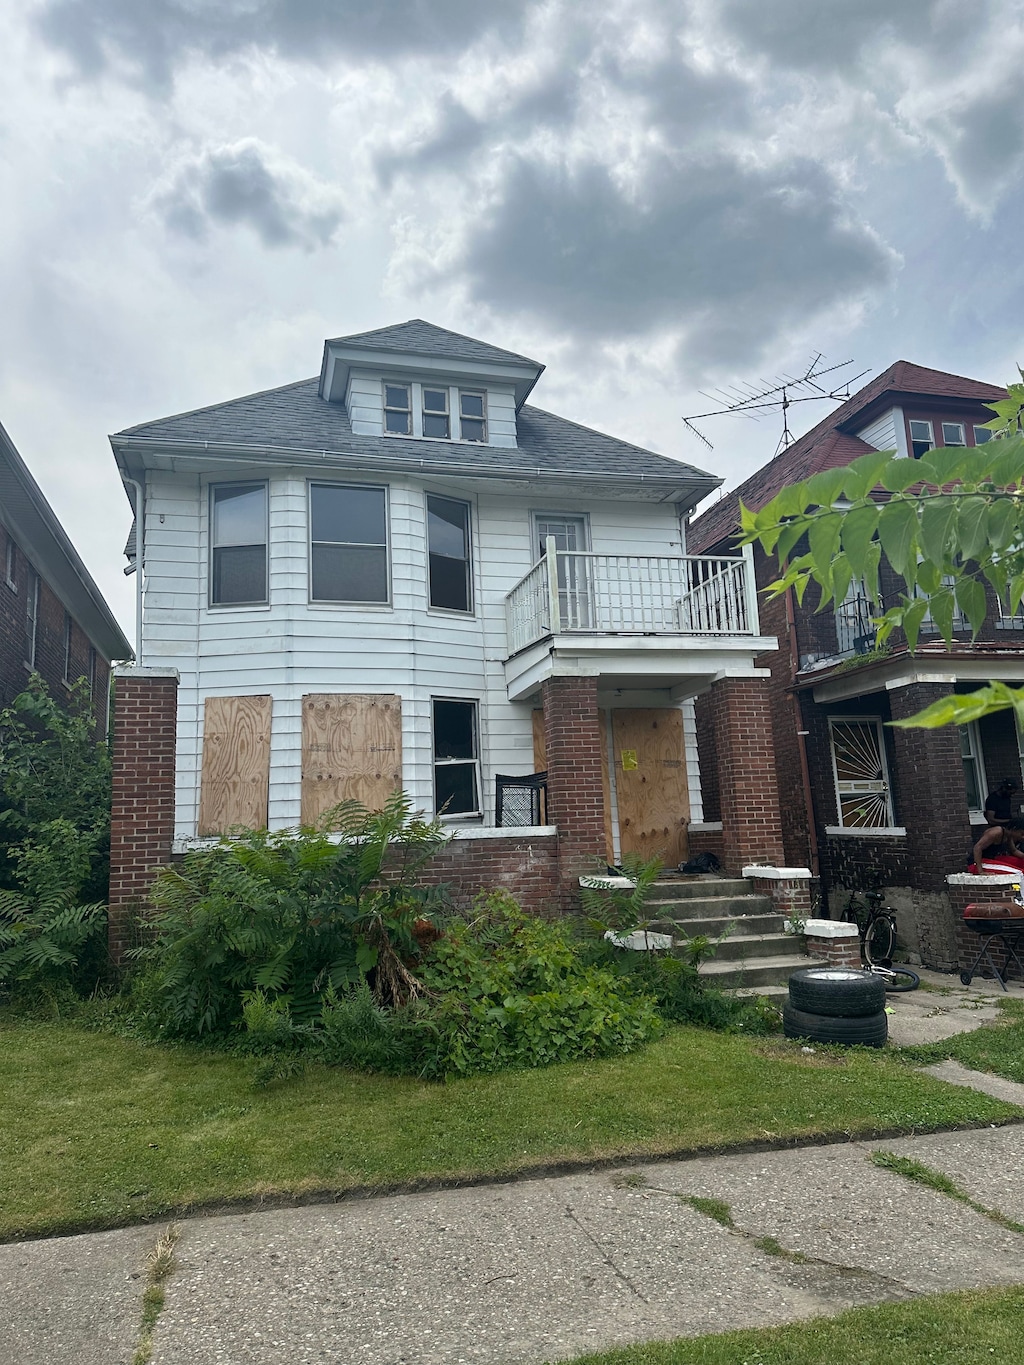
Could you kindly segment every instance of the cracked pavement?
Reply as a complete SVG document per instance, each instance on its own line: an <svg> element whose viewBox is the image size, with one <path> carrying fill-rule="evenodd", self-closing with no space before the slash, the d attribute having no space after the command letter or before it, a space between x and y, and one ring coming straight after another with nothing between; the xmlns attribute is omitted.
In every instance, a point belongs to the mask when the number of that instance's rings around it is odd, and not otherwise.
<svg viewBox="0 0 1024 1365"><path fill-rule="evenodd" d="M914 1158L956 1179L978 1202L1024 1222L1024 1155L1018 1126L999 1129L645 1164L561 1177L183 1221L164 1311L154 1333L153 1365L269 1365L277 1361L421 1365L472 1361L536 1362L644 1340L782 1323L865 1304L951 1289L1024 1282L1024 1238L946 1196L870 1164L871 1151L881 1148ZM128 1365L137 1339L147 1256L164 1227L158 1226L0 1247L0 1360L27 1365ZM727 1227L683 1201L691 1196L727 1204L734 1226Z"/></svg>

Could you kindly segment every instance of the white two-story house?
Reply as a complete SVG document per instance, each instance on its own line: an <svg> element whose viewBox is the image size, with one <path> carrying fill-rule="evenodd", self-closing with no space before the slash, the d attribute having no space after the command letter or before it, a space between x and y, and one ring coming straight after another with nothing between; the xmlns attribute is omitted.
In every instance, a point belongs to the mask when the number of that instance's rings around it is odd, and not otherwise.
<svg viewBox="0 0 1024 1365"><path fill-rule="evenodd" d="M723 834L726 854L746 800L775 806L732 733L769 733L745 709L766 681L753 660L773 644L761 636L749 557L685 555L684 519L721 480L699 470L529 405L544 366L518 354L417 321L326 341L318 377L123 430L110 443L136 509L142 618L139 659L119 680L123 776L115 814L115 900L142 896L145 871L198 840L239 826L281 828L313 823L339 801L352 796L372 807L401 785L419 808L455 826L461 841L494 855L500 840L556 841L575 861L657 851L677 863L697 836ZM722 687L721 754L697 751L692 698L720 683ZM702 823L701 780L714 782L723 822L708 832ZM741 839L732 862L758 851Z"/></svg>

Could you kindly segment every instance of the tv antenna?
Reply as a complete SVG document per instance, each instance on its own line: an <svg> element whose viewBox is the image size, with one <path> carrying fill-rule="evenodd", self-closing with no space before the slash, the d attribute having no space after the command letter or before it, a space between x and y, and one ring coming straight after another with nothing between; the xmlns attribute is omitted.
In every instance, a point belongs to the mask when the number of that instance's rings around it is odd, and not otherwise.
<svg viewBox="0 0 1024 1365"><path fill-rule="evenodd" d="M719 388L711 392L699 391L710 401L720 405L710 410L682 418L687 429L710 449L714 449L713 444L694 424L698 420L721 415L733 415L755 420L763 413L777 411L782 413L783 430L775 450L776 456L795 440L789 425L788 409L796 403L827 400L840 403L849 399L851 385L868 373L868 368L831 386L821 380L855 363L851 360L828 366L822 365L825 355L816 352L804 373L795 376L784 373L776 376L775 384L762 380L756 385L743 382Z"/></svg>

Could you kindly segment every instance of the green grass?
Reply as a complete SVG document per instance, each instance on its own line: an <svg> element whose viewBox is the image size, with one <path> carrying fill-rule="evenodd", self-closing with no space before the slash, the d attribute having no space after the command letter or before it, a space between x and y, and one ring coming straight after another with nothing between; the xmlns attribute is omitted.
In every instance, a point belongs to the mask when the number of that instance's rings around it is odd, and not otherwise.
<svg viewBox="0 0 1024 1365"><path fill-rule="evenodd" d="M1020 1361L1024 1352L1024 1288L967 1291L851 1310L838 1316L778 1328L750 1330L645 1345L581 1357L567 1365L976 1365Z"/></svg>
<svg viewBox="0 0 1024 1365"><path fill-rule="evenodd" d="M974 1200L966 1190L946 1174L912 1158L885 1151L876 1151L871 1154L871 1160L876 1166L893 1172L914 1183L920 1184L964 1204L973 1210L1007 1229L1024 1234L1024 1225L1008 1217L1000 1211L981 1204Z"/></svg>
<svg viewBox="0 0 1024 1365"><path fill-rule="evenodd" d="M252 1085L252 1064L233 1056L157 1046L68 1024L36 1022L0 1015L0 1111L3 1115L3 1159L0 1163L0 1239L123 1225L222 1201L514 1173L566 1161L665 1154L758 1141L915 1130L1022 1117L1022 1110L976 1092L942 1084L872 1050L802 1053L798 1044L680 1028L633 1056L436 1084L313 1068L305 1074L259 1091Z"/></svg>
<svg viewBox="0 0 1024 1365"><path fill-rule="evenodd" d="M1024 1001L1015 999L1000 1000L1002 1011L1000 1018L993 1023L937 1043L902 1049L901 1054L906 1060L918 1065L953 1059L972 1069L997 1074L1013 1081L1024 1083Z"/></svg>

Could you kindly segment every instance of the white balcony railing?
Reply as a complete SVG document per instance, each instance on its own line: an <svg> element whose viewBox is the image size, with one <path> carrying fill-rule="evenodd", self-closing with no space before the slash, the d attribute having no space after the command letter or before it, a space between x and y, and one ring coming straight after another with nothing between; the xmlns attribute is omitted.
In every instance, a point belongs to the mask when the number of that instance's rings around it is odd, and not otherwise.
<svg viewBox="0 0 1024 1365"><path fill-rule="evenodd" d="M508 647L510 656L544 636L569 632L696 635L757 635L759 626L750 551L739 557L651 556L615 555L556 550L554 539L547 539L547 553L506 596Z"/></svg>

